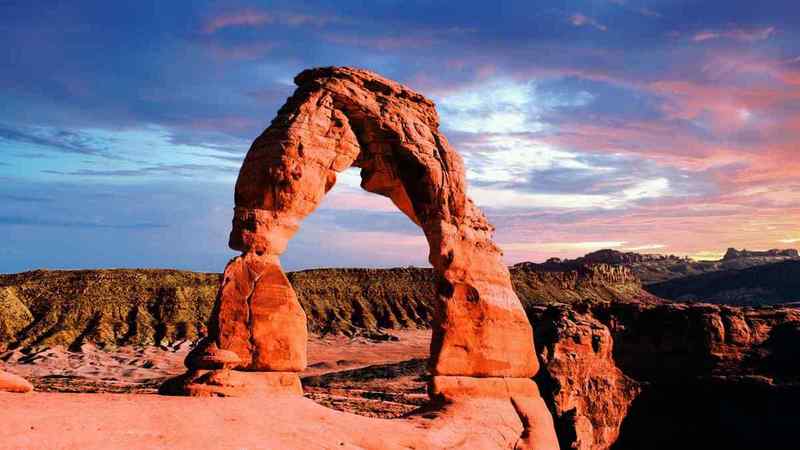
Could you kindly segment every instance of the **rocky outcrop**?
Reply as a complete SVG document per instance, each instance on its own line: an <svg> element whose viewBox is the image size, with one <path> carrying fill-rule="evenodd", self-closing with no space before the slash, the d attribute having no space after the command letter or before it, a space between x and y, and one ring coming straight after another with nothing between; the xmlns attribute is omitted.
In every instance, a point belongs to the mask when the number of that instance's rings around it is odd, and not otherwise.
<svg viewBox="0 0 800 450"><path fill-rule="evenodd" d="M533 306L527 309L536 330L537 351L542 369L536 379L542 390L554 416L561 449L597 450L608 449L616 441L629 407L640 391L639 383L625 375L616 365L613 358L613 339L608 328L596 319L587 311L581 313L567 305Z"/></svg>
<svg viewBox="0 0 800 450"><path fill-rule="evenodd" d="M634 252L624 252L608 249L604 249L589 253L573 261L594 264L600 264L623 265L632 266L637 264L654 262L677 259L675 260L691 261L687 257L682 258L672 255L648 254L642 254Z"/></svg>
<svg viewBox="0 0 800 450"><path fill-rule="evenodd" d="M670 449L679 448L776 449L793 448L794 430L788 424L800 421L795 403L800 399L800 367L797 350L800 339L800 307L768 307L746 308L700 304L693 305L664 303L656 305L628 304L596 304L586 308L608 327L614 340L614 361L624 373L642 384L641 394L635 399L622 425L619 439L613 449Z"/></svg>
<svg viewBox="0 0 800 450"><path fill-rule="evenodd" d="M715 376L778 376L782 373L800 375L800 365L773 362L789 360L787 350L795 329L800 323L800 308L791 306L745 308L707 304L664 303L651 305L639 304L622 305L606 303L587 306L595 317L608 326L615 340L615 362L627 374L638 380L652 382L667 381L672 382L687 378Z"/></svg>
<svg viewBox="0 0 800 450"><path fill-rule="evenodd" d="M556 428L562 448L627 450L645 448L663 449L684 448L774 449L791 448L793 429L786 424L800 420L795 404L800 397L800 366L797 345L800 341L800 307L769 307L745 308L705 304L639 303L599 303L541 306L531 305L527 310L536 331L537 348L542 369L536 379L554 416Z"/></svg>
<svg viewBox="0 0 800 450"><path fill-rule="evenodd" d="M33 388L32 384L23 378L0 369L0 392L23 393L31 392Z"/></svg>

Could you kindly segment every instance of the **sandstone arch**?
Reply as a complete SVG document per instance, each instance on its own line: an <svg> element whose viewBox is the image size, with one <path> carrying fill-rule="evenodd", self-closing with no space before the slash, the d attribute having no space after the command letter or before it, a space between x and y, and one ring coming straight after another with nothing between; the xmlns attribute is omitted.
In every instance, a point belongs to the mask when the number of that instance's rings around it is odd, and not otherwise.
<svg viewBox="0 0 800 450"><path fill-rule="evenodd" d="M271 383L280 389L301 390L290 375L305 369L306 319L278 259L306 216L312 213L335 182L338 173L352 166L360 168L363 189L390 198L399 209L423 230L430 247L429 261L438 274L438 300L431 347L430 371L435 377L430 391L435 398L477 395L516 397L514 405L527 405L530 399L541 404L532 416L541 418L542 404L531 378L538 369L530 324L511 285L509 272L501 259L501 252L492 240L493 227L467 196L463 161L439 131L438 115L431 101L401 85L370 72L348 68L321 68L303 71L294 79L298 87L266 130L254 141L241 167L235 190L235 209L229 246L243 253L228 264L209 330L210 339L187 359L187 367L200 371L183 380L185 389L200 394L236 385L242 371L272 373ZM224 368L238 368L240 375L232 375Z"/></svg>

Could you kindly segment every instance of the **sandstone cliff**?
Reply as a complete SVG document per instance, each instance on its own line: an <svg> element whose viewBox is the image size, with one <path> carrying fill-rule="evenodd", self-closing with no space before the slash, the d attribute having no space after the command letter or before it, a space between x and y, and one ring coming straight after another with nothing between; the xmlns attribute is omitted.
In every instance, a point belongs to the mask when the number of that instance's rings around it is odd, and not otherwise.
<svg viewBox="0 0 800 450"><path fill-rule="evenodd" d="M791 424L800 422L796 404L800 397L800 367L797 348L800 341L800 308L788 306L738 307L698 304L693 305L665 303L652 305L632 304L597 304L588 306L587 310L610 330L614 343L614 362L623 372L641 384L642 389L621 425L620 436L613 449L672 449L676 448L779 449L794 448L795 434Z"/></svg>

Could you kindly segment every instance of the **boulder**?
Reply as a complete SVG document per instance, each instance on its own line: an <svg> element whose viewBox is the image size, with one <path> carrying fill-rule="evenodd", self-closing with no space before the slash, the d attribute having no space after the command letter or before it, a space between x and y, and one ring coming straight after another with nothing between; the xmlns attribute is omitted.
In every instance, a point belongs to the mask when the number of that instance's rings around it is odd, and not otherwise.
<svg viewBox="0 0 800 450"><path fill-rule="evenodd" d="M33 387L31 383L21 377L2 370L0 370L0 392L25 393L33 391Z"/></svg>

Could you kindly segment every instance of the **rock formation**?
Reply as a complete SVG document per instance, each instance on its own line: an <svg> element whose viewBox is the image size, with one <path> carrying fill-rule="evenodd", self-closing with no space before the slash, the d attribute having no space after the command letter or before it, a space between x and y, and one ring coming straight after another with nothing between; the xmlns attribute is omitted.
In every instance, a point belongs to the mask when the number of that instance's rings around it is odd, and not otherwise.
<svg viewBox="0 0 800 450"><path fill-rule="evenodd" d="M592 315L609 327L614 339L614 358L617 366L627 375L642 383L641 393L632 404L622 425L619 439L613 448L620 450L646 448L654 449L701 448L747 449L752 448L787 449L795 447L795 429L788 424L796 424L800 419L796 406L800 398L800 368L797 344L800 340L800 308L785 306L749 308L699 304L690 305L665 302L653 305L631 304L596 304L589 307Z"/></svg>
<svg viewBox="0 0 800 450"><path fill-rule="evenodd" d="M34 387L28 381L23 378L0 369L0 392L25 393L32 391Z"/></svg>
<svg viewBox="0 0 800 450"><path fill-rule="evenodd" d="M618 439L621 426L630 406L640 391L639 383L628 377L616 366L612 355L614 343L608 328L596 319L588 311L580 312L567 305L532 306L527 310L536 328L537 349L542 369L536 379L554 415L556 429L562 449L593 450L606 450Z"/></svg>
<svg viewBox="0 0 800 450"><path fill-rule="evenodd" d="M345 68L323 68L304 71L294 79L298 87L270 125L253 143L242 165L235 189L235 208L229 246L243 253L227 266L209 327L210 337L197 352L205 355L187 359L190 372L182 382L189 392L199 384L228 386L231 369L283 374L300 372L305 366L306 317L278 259L306 216L313 212L336 181L338 173L350 167L360 167L363 189L387 197L423 231L430 246L429 260L438 276L430 360L432 398L453 402L462 397L499 396L515 402L530 423L537 425L536 436L546 436L544 447L556 446L552 421L531 378L538 370L531 327L512 286L509 272L501 260L501 251L492 241L493 227L466 195L465 171L460 157L438 130L439 120L433 102L399 84L367 71ZM222 369L209 366L220 349L235 353L240 361Z"/></svg>

